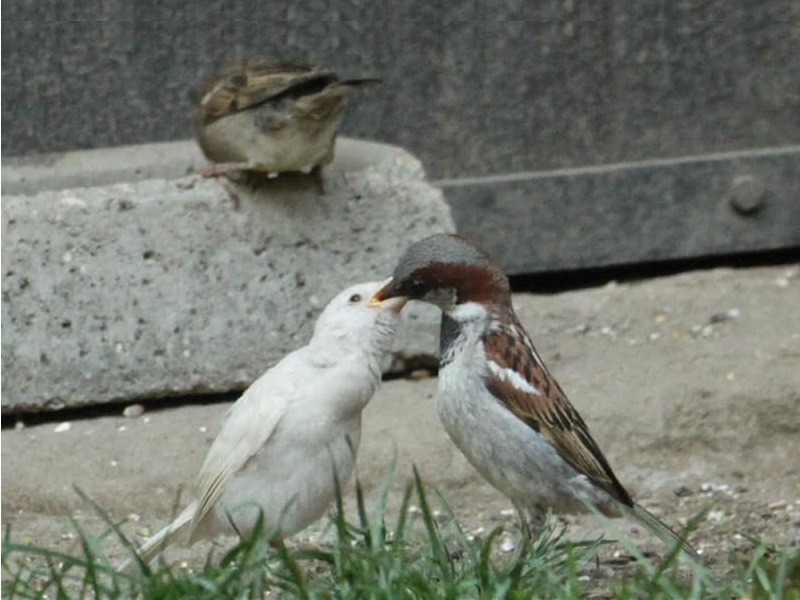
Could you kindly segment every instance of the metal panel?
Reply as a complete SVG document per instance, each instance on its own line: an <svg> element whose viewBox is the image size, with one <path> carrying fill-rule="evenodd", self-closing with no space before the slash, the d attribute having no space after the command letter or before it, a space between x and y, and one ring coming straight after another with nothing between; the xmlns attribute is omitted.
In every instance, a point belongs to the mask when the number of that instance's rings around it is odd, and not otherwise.
<svg viewBox="0 0 800 600"><path fill-rule="evenodd" d="M440 182L451 206L458 231L485 247L511 275L743 252L800 246L800 145L781 148L558 171Z"/></svg>

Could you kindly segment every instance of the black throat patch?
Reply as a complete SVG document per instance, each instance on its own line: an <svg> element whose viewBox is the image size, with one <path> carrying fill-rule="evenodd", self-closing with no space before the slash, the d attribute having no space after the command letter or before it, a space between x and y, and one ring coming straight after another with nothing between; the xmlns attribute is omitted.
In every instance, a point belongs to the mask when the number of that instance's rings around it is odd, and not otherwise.
<svg viewBox="0 0 800 600"><path fill-rule="evenodd" d="M457 321L449 317L446 313L442 313L442 317L440 329L440 368L443 368L453 360L453 347L461 332L461 327Z"/></svg>

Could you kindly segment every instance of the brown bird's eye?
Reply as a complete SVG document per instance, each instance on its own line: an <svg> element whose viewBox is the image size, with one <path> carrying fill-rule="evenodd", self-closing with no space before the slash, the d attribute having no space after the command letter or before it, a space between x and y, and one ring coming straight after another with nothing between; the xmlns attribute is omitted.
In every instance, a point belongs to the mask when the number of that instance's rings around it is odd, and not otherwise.
<svg viewBox="0 0 800 600"><path fill-rule="evenodd" d="M353 294L349 299L350 304L351 303L357 303L361 301L363 297L359 294Z"/></svg>

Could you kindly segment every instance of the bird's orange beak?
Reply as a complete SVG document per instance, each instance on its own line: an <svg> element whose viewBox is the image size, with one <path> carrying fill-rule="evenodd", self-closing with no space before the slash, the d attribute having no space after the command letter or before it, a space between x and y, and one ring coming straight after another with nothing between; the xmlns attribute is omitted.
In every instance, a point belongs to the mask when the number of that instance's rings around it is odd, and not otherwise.
<svg viewBox="0 0 800 600"><path fill-rule="evenodd" d="M373 307L387 309L395 312L399 312L407 302L409 298L400 296L386 298L385 293L393 278L391 277L384 281L378 290L372 295L368 301L368 306Z"/></svg>

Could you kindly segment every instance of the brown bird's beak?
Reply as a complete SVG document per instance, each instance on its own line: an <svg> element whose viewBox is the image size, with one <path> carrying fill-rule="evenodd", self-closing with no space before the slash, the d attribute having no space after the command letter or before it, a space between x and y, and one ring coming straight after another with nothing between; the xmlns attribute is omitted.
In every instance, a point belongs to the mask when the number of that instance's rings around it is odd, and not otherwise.
<svg viewBox="0 0 800 600"><path fill-rule="evenodd" d="M402 296L393 296L391 286L393 280L390 276L370 298L368 302L368 306L390 310L394 312L399 312L410 298Z"/></svg>

